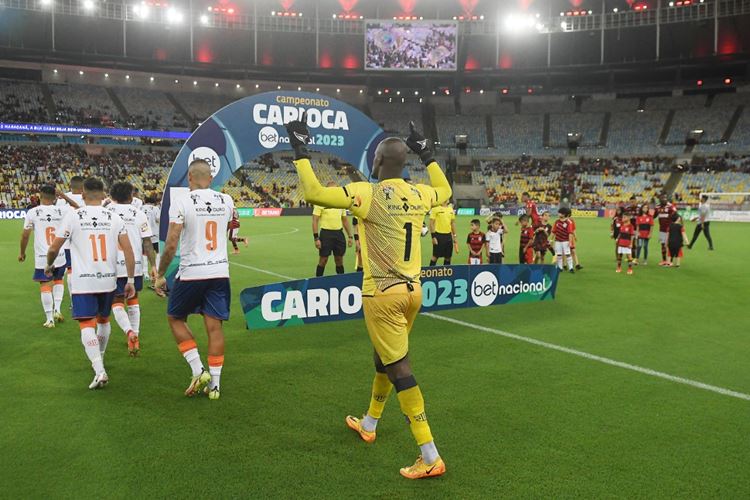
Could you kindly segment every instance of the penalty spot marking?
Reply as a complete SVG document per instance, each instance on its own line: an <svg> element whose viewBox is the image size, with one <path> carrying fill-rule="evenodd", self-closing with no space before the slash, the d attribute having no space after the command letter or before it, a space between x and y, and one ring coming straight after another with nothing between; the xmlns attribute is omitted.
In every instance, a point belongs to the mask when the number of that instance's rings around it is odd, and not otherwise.
<svg viewBox="0 0 750 500"><path fill-rule="evenodd" d="M483 332L492 334L544 348L561 352L604 364L621 368L657 378L735 398L750 401L750 394L743 393L666 373L592 354L539 340L468 322L432 313L420 313L424 316ZM295 280L295 278L270 271L242 264L231 262L233 264L263 273L289 280Z"/></svg>

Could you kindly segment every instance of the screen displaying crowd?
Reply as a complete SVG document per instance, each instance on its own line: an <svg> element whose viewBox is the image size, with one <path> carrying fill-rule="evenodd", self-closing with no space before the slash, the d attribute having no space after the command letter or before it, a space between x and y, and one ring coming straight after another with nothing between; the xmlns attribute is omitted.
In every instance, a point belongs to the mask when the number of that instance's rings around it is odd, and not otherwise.
<svg viewBox="0 0 750 500"><path fill-rule="evenodd" d="M377 70L431 70L450 71L457 70L456 55L457 25L453 23L398 22L373 22L366 25L366 55L365 68Z"/></svg>

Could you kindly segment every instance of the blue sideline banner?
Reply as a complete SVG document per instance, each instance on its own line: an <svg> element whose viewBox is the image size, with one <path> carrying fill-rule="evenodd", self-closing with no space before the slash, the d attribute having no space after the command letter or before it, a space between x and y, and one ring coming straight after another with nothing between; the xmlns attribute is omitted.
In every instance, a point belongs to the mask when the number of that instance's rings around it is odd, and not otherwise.
<svg viewBox="0 0 750 500"><path fill-rule="evenodd" d="M431 312L457 308L480 307L542 301L554 299L558 277L557 267L550 265L502 265L493 264L471 266L465 265L428 267L422 268L422 312ZM244 289L241 293L240 298L247 327L252 330L362 318L361 272L277 283Z"/></svg>

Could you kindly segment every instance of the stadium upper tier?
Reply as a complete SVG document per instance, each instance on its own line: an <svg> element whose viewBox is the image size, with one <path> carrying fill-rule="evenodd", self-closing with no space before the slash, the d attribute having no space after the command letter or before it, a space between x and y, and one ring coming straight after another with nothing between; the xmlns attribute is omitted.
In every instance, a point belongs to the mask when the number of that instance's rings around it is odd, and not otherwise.
<svg viewBox="0 0 750 500"><path fill-rule="evenodd" d="M361 96L354 104L367 113L388 131L406 135L410 120L446 149L455 147L455 136L467 134L469 153L473 156L564 156L568 151L568 134L580 134L578 155L597 156L679 155L685 153L719 154L726 152L750 152L750 86L733 89L716 89L695 95L680 95L681 91L674 91L669 95L645 88L639 97L608 94L595 94L582 96L542 95L510 97L493 93L427 96L389 97L382 95ZM0 80L0 119L5 122L27 122L157 129L190 130L215 111L246 94L243 90L216 88L193 92L131 86L100 86L87 83ZM685 146L690 133L697 130L702 131L696 146Z"/></svg>

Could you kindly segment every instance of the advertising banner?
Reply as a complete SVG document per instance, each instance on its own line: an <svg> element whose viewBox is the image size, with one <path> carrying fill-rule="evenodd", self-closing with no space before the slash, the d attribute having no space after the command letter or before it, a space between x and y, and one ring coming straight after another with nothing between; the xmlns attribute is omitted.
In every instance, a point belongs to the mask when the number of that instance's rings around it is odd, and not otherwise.
<svg viewBox="0 0 750 500"><path fill-rule="evenodd" d="M311 150L330 154L356 167L368 178L375 147L386 135L379 125L361 111L346 103L321 94L289 91L276 91L247 96L220 109L204 121L190 136L180 150L170 170L163 200L159 236L160 240L164 241L168 230L170 199L174 188L188 186L187 173L190 162L196 159L203 159L211 166L213 178L212 188L219 189L232 177L233 173L252 160L266 153L291 150L283 124L305 116L312 140ZM282 209L264 209L260 215L257 208L254 212L254 216L279 216Z"/></svg>
<svg viewBox="0 0 750 500"><path fill-rule="evenodd" d="M594 218L599 217L599 210L593 210L579 209L573 208L571 211L571 216L575 218Z"/></svg>
<svg viewBox="0 0 750 500"><path fill-rule="evenodd" d="M474 208L470 208L464 207L462 208L458 208L456 212L456 215L471 216L475 215L476 211Z"/></svg>
<svg viewBox="0 0 750 500"><path fill-rule="evenodd" d="M558 276L557 267L550 265L493 265L422 267L422 311L427 312L458 308L479 307L541 301L554 299ZM247 327L252 330L362 318L361 273L350 273L264 285L245 289L241 292L240 299Z"/></svg>
<svg viewBox="0 0 750 500"><path fill-rule="evenodd" d="M26 209L0 209L0 220L7 219L24 219L26 215L27 211Z"/></svg>
<svg viewBox="0 0 750 500"><path fill-rule="evenodd" d="M73 126L63 125L38 124L24 123L4 123L0 122L0 132L26 133L37 134L72 135L85 135L115 137L138 137L180 140L186 139L190 136L190 132L178 131L145 130L139 129L122 129L102 127Z"/></svg>
<svg viewBox="0 0 750 500"><path fill-rule="evenodd" d="M254 217L278 217L282 215L282 208L254 208Z"/></svg>
<svg viewBox="0 0 750 500"><path fill-rule="evenodd" d="M255 213L255 209L253 208L236 208L237 211L240 218L253 217Z"/></svg>

